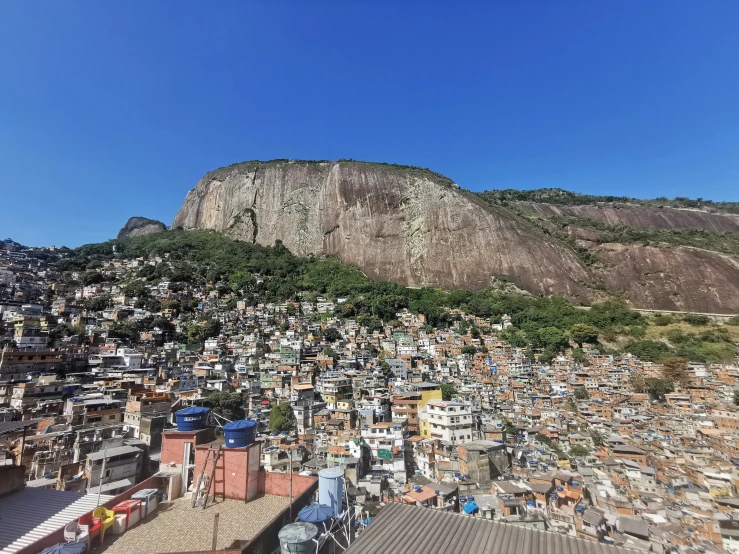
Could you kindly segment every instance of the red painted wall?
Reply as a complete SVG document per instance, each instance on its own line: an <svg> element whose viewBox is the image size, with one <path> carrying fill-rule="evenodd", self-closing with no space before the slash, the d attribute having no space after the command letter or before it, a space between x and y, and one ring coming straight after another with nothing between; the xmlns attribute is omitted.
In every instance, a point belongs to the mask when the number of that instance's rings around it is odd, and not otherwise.
<svg viewBox="0 0 739 554"><path fill-rule="evenodd" d="M161 463L166 464L173 463L181 465L183 460L185 443L189 442L195 444L196 442L196 437L195 433L170 431L163 433L161 456Z"/></svg>
<svg viewBox="0 0 739 554"><path fill-rule="evenodd" d="M211 493L218 497L222 497L240 500L251 500L257 497L260 491L258 486L259 480L259 465L261 450L260 444L256 443L244 448L222 448L215 472L213 486ZM203 470L203 465L208 453L208 447L206 445L196 447L195 458L194 483L196 483Z"/></svg>
<svg viewBox="0 0 739 554"><path fill-rule="evenodd" d="M280 473L264 472L264 494L271 495L289 497L290 493L290 475L286 473ZM315 477L310 477L293 474L293 498L297 497L310 488L318 479Z"/></svg>

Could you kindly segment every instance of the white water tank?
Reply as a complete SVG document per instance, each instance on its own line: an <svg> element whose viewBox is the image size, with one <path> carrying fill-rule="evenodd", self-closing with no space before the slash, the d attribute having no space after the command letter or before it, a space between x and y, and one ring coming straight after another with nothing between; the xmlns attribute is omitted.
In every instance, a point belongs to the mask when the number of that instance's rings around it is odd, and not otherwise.
<svg viewBox="0 0 739 554"><path fill-rule="evenodd" d="M345 472L343 468L327 468L319 471L319 503L331 507L334 517L339 517L343 511L343 480Z"/></svg>

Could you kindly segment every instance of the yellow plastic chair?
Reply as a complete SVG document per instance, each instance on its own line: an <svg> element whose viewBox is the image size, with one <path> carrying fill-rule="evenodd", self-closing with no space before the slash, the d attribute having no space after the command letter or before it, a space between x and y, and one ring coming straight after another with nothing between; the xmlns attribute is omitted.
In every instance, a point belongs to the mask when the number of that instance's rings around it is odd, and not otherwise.
<svg viewBox="0 0 739 554"><path fill-rule="evenodd" d="M115 511L109 510L102 506L96 508L93 512L93 518L99 519L101 523L100 534L100 545L103 542L105 534L106 529L112 527L115 521Z"/></svg>

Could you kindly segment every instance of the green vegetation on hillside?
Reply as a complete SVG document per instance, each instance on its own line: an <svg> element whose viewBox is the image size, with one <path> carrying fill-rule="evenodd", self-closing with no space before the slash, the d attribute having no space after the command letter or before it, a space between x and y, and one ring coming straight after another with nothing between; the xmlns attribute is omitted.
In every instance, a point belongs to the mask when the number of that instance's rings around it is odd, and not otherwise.
<svg viewBox="0 0 739 554"><path fill-rule="evenodd" d="M539 202L558 205L585 205L601 203L607 203L626 204L650 207L698 208L735 213L739 213L739 202L716 202L700 198L692 199L681 197L670 199L663 197L652 199L639 199L622 196L605 196L581 194L557 188L543 188L530 190L521 190L509 189L484 191L478 194L491 203L505 205L509 203L526 201L531 202Z"/></svg>
<svg viewBox="0 0 739 554"><path fill-rule="evenodd" d="M642 229L621 225L612 225L584 218L573 216L545 216L527 213L519 214L534 222L543 222L547 224L543 229L566 240L570 237L567 232L569 228L577 228L593 230L597 232L597 243L619 243L623 244L638 243L646 245L655 245L662 244L672 246L688 246L722 253L739 258L739 235L727 232L713 232L700 229L666 229L654 228Z"/></svg>
<svg viewBox="0 0 739 554"><path fill-rule="evenodd" d="M725 254L739 259L739 235L726 232L713 232L700 229L669 229L651 228L641 229L624 225L613 225L581 217L569 215L564 216L546 215L525 211L514 204L518 201L530 201L561 205L573 205L592 204L596 202L615 202L617 197L603 197L580 195L559 189L541 189L531 191L499 190L480 192L478 196L490 205L501 207L535 225L543 232L555 238L572 250L587 267L599 267L601 263L594 246L598 244L609 243L678 246L693 247ZM706 201L713 206L719 206L723 211L739 213L739 203L714 203ZM589 241L595 244L591 246L576 239L573 233L577 234L578 229L590 232ZM658 201L645 201L624 198L620 201L649 206ZM675 199L687 204L689 199Z"/></svg>
<svg viewBox="0 0 739 554"><path fill-rule="evenodd" d="M297 257L280 243L270 247L233 240L213 231L172 231L87 245L65 253L58 263L60 269L79 272L81 279L92 278L89 269L103 266L109 260L139 258L150 260L158 257L171 263L144 264L132 275L125 276L124 293L137 298L137 304L147 306L152 300L145 285L167 280L171 290L182 290L188 285L211 287L234 306L234 297L251 304L299 299L314 300L319 296L343 300L337 307L337 315L354 319L371 330L378 329L396 319L396 313L406 308L424 315L429 325L442 328L456 325L461 316L450 309L483 318L489 325L502 323L502 317L507 314L511 324L500 336L513 345L529 348L530 354L538 353L545 362L575 343L597 344L599 337L629 336L633 339L629 346L635 354L656 361L671 355L679 355L694 361L724 361L734 354L730 336L700 320L691 319L695 332L666 337L660 341L644 340L648 320L622 302L611 301L595 304L588 309L578 308L562 297L540 298L523 294L501 293L498 288L472 292L462 290L412 289L390 282L374 282L355 267L331 257ZM187 339L197 342L220 332L216 321L191 321L187 329ZM194 312L198 302L186 299L164 307L184 312ZM458 331L480 337L480 328L462 321ZM139 329L119 329L121 333L134 334ZM326 339L339 340L341 336L333 336Z"/></svg>

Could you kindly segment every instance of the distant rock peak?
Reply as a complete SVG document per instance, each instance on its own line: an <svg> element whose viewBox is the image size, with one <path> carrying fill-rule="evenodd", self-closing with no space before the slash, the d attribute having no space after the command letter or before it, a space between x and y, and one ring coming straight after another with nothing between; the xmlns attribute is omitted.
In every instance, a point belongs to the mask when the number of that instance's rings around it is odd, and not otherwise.
<svg viewBox="0 0 739 554"><path fill-rule="evenodd" d="M121 229L116 237L119 239L135 236L147 235L162 232L167 230L167 226L162 222L144 217L131 217Z"/></svg>

